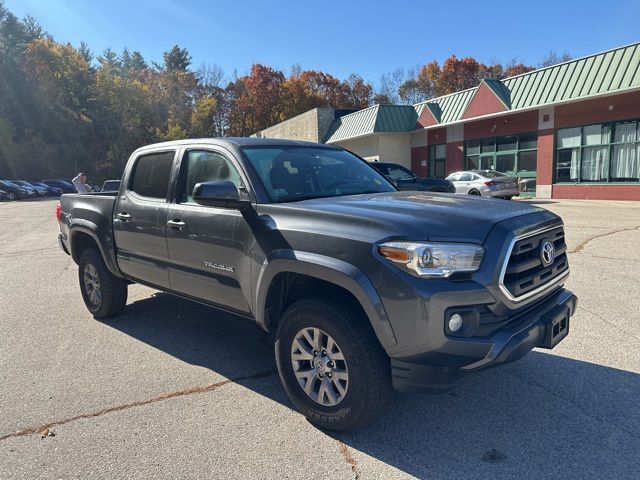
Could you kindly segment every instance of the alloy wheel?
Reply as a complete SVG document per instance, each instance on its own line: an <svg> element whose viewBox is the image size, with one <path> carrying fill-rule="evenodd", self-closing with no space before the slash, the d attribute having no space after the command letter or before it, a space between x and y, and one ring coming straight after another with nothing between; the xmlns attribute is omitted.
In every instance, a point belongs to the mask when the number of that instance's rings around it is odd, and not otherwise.
<svg viewBox="0 0 640 480"><path fill-rule="evenodd" d="M95 307L99 307L102 299L100 282L96 268L91 264L86 264L84 272L84 284L86 293L89 300Z"/></svg>
<svg viewBox="0 0 640 480"><path fill-rule="evenodd" d="M343 352L333 338L322 330L314 327L305 327L296 334L291 344L291 360L295 377L305 394L315 402L323 406L330 407L338 405L345 397L349 384L349 377L347 365Z"/></svg>

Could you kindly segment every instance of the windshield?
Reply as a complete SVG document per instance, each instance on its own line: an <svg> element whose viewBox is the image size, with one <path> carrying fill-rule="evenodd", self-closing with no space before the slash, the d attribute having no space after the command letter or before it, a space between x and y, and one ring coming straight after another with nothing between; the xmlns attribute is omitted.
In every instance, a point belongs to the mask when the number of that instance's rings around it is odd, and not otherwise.
<svg viewBox="0 0 640 480"><path fill-rule="evenodd" d="M243 148L244 153L257 173L271 200L277 203L324 197L330 197L368 193L391 192L396 190L382 175L357 157L346 151L327 148L305 147L259 147Z"/></svg>

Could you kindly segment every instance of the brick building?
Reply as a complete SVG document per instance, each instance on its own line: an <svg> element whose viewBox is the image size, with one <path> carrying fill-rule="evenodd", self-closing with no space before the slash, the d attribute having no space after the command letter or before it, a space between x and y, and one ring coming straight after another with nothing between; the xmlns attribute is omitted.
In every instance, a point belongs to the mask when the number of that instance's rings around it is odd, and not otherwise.
<svg viewBox="0 0 640 480"><path fill-rule="evenodd" d="M541 198L575 198L640 200L640 42L501 80L485 79L476 87L412 105L377 105L346 115L336 115L322 140L327 143L343 146L371 161L392 161L403 164L422 176L443 177L452 172L463 169L492 168L535 184L535 194Z"/></svg>

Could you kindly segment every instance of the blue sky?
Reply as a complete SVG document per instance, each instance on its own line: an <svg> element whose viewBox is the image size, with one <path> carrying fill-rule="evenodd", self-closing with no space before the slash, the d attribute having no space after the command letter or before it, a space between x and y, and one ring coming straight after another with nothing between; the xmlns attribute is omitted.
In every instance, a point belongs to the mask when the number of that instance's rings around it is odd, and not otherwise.
<svg viewBox="0 0 640 480"><path fill-rule="evenodd" d="M288 71L293 64L299 64L305 69L319 69L344 78L354 71L373 83L397 67L411 67L434 59L441 61L450 55L473 56L485 63L494 60L505 62L513 58L535 65L550 51L567 52L577 57L640 40L640 2L636 0L610 1L606 2L547 0L525 2L467 1L330 1L253 1L103 0L5 0L5 7L20 17L31 13L58 41L69 42L76 46L83 40L97 53L109 46L119 52L125 47L142 52L146 59L160 61L164 51L177 44L190 50L195 68L204 62L221 66L227 74L246 72L252 63L260 62Z"/></svg>

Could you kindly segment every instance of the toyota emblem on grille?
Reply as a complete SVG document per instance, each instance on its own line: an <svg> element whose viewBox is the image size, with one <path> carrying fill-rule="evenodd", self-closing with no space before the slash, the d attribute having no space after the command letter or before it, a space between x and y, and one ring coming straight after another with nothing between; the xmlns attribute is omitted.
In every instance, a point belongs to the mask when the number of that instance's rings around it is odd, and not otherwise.
<svg viewBox="0 0 640 480"><path fill-rule="evenodd" d="M546 267L550 265L554 262L555 256L555 248L552 242L546 240L541 247L540 256L543 266Z"/></svg>

